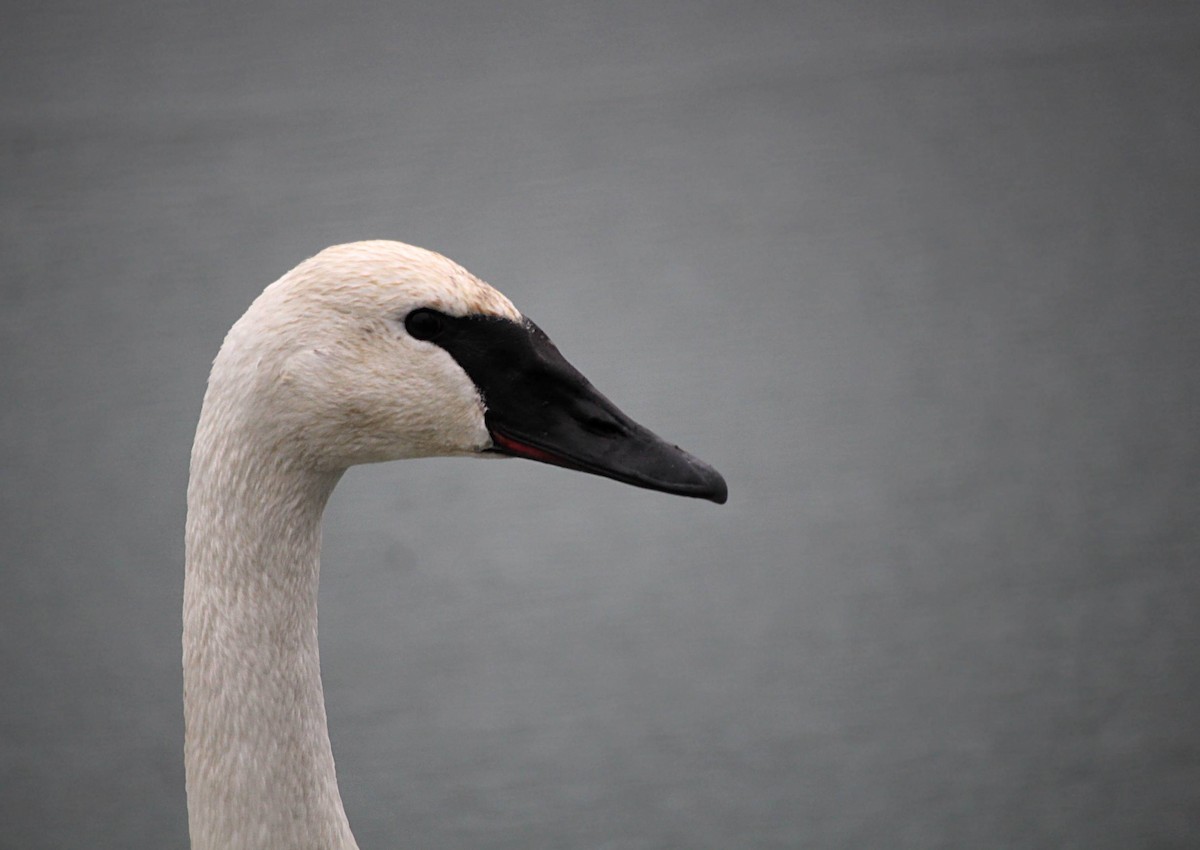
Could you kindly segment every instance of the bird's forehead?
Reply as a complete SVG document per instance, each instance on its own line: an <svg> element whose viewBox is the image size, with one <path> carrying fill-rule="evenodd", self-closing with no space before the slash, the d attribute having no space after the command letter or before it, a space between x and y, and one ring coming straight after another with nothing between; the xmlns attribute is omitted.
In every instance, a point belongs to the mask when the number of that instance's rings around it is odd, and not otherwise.
<svg viewBox="0 0 1200 850"><path fill-rule="evenodd" d="M521 319L519 313L508 298L492 287L466 272L459 269L459 273L423 275L400 278L393 292L387 293L395 298L434 308L451 315L460 316L476 314L494 315L515 320Z"/></svg>
<svg viewBox="0 0 1200 850"><path fill-rule="evenodd" d="M426 306L457 316L476 314L494 315L519 321L520 313L507 297L451 260L434 252L395 242L362 242L330 247L309 261L306 276L323 299L345 300L387 309Z"/></svg>

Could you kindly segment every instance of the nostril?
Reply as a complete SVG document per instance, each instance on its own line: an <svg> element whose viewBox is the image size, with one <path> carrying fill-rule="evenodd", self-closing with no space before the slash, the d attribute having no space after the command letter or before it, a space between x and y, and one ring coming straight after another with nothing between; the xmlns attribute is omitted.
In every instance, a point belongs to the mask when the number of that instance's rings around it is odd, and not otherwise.
<svg viewBox="0 0 1200 850"><path fill-rule="evenodd" d="M603 437L611 437L618 436L624 433L623 428L617 423L611 420L595 416L590 416L582 419L582 424L585 429L591 433Z"/></svg>

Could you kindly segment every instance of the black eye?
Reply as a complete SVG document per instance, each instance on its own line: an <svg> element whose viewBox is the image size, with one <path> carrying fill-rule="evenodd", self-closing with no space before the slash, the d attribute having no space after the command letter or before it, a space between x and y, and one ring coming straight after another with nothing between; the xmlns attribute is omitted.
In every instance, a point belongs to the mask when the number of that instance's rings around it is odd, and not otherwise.
<svg viewBox="0 0 1200 850"><path fill-rule="evenodd" d="M412 311L405 319L405 327L409 334L416 339L427 341L432 340L442 333L445 327L444 317L436 311L424 308Z"/></svg>

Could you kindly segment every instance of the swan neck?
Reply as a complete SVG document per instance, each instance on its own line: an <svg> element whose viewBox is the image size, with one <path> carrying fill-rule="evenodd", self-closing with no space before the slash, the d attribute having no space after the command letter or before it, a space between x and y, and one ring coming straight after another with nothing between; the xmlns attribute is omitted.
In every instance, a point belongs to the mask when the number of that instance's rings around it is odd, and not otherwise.
<svg viewBox="0 0 1200 850"><path fill-rule="evenodd" d="M207 411L201 417L189 480L183 642L186 765L189 823L194 850L213 848L356 848L339 795L326 722L317 639L317 612L321 515L341 472L321 472L289 461L256 442L249 433L214 428Z"/></svg>

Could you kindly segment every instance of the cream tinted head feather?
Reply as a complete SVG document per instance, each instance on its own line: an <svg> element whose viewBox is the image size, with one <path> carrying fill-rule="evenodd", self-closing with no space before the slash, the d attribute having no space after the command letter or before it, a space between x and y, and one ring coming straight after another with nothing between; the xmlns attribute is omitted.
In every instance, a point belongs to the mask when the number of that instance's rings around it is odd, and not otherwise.
<svg viewBox="0 0 1200 850"><path fill-rule="evenodd" d="M419 304L453 315L484 314L520 321L521 315L508 298L447 257L432 251L394 241L374 240L331 246L299 265L268 289L268 293L275 289L331 304L339 309L352 309L356 306L369 311L388 309L400 310Z"/></svg>
<svg viewBox="0 0 1200 850"><path fill-rule="evenodd" d="M483 315L519 322L522 316L504 295L441 254L398 242L377 240L336 245L305 261L264 290L230 332L215 363L211 385L245 400L252 393L253 406L229 404L229 409L254 409L254 428L275 447L308 464L328 468L411 457L478 453L492 444L483 420L484 408L478 389L446 351L412 338L404 329L404 318L415 309L430 308L452 316Z"/></svg>
<svg viewBox="0 0 1200 850"><path fill-rule="evenodd" d="M307 260L267 288L231 330L214 365L202 427L238 428L238 439L284 461L332 471L355 464L422 456L476 454L490 450L602 475L642 487L720 501L726 498L725 482L715 470L636 423L601 394L566 360L539 327L521 315L506 297L452 261L436 253L397 242L373 241L334 246Z"/></svg>

